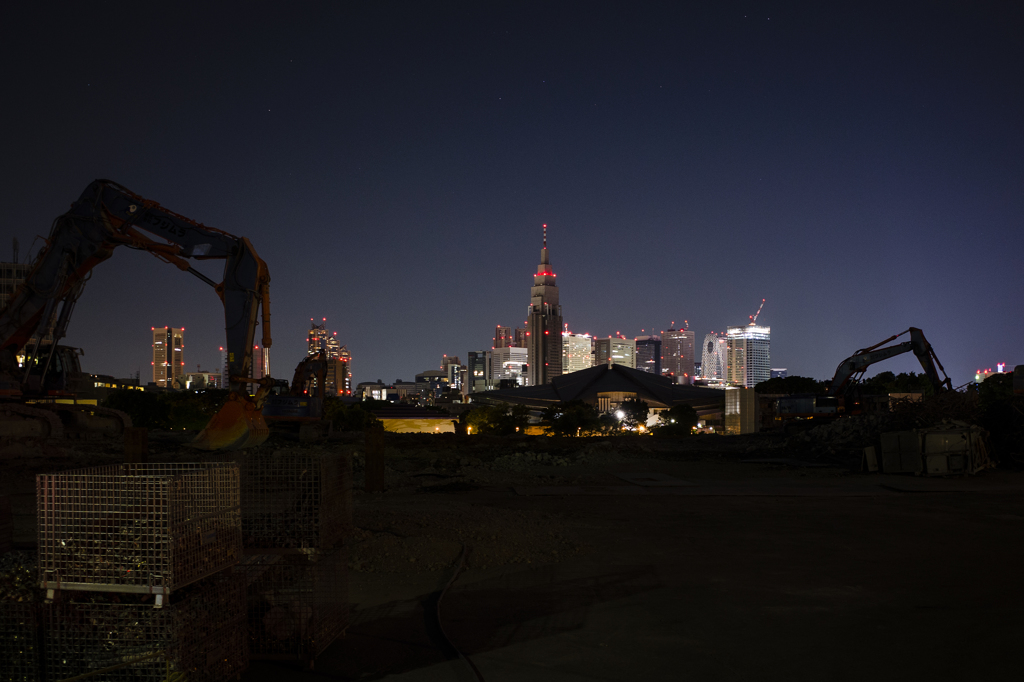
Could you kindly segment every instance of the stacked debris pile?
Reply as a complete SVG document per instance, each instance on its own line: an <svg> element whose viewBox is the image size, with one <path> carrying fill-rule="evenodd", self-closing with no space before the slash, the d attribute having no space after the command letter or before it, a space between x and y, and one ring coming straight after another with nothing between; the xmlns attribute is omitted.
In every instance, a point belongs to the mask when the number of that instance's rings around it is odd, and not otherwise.
<svg viewBox="0 0 1024 682"><path fill-rule="evenodd" d="M349 618L346 539L352 535L352 458L346 451L320 447L301 447L243 454L240 464L242 475L241 509L246 558L239 568L245 584L248 640L252 659L292 659L312 666L315 660L347 627Z"/></svg>
<svg viewBox="0 0 1024 682"><path fill-rule="evenodd" d="M978 424L982 414L981 406L977 391L945 391L921 400L894 400L891 405L891 424L897 428L916 428L929 427L954 420L971 424Z"/></svg>
<svg viewBox="0 0 1024 682"><path fill-rule="evenodd" d="M784 442L783 446L804 458L821 459L836 463L853 464L859 462L863 448L875 444L883 431L891 429L892 420L889 415L865 415L863 416L846 416L827 422L791 437Z"/></svg>

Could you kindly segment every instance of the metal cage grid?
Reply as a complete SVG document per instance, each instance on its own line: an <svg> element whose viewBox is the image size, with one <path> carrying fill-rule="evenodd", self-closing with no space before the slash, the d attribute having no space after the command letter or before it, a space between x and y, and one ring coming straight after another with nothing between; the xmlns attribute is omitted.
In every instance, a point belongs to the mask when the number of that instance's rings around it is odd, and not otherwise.
<svg viewBox="0 0 1024 682"><path fill-rule="evenodd" d="M308 554L258 555L247 557L236 570L244 571L246 576L249 638L251 657L255 659L284 659L311 662L345 631L349 618L347 560L347 548L340 547L324 552L313 552Z"/></svg>
<svg viewBox="0 0 1024 682"><path fill-rule="evenodd" d="M247 454L241 461L241 499L243 544L247 553L296 552L327 549L336 545L350 532L352 524L351 491L351 456L337 452L299 451Z"/></svg>
<svg viewBox="0 0 1024 682"><path fill-rule="evenodd" d="M42 682L40 635L41 619L40 604L35 602L21 602L0 600L0 682Z"/></svg>
<svg viewBox="0 0 1024 682"><path fill-rule="evenodd" d="M244 586L239 576L227 572L187 588L180 599L162 609L154 609L149 597L86 594L66 595L49 606L45 624L45 658L47 679L60 680L91 673L93 680L107 682L163 682L174 679L183 679L189 682L220 682L238 675L248 667L248 644L246 636Z"/></svg>
<svg viewBox="0 0 1024 682"><path fill-rule="evenodd" d="M42 588L57 589L149 593L164 595L233 565L242 557L238 467L228 463L185 463L181 464L120 464L37 476L37 508L39 577Z"/></svg>

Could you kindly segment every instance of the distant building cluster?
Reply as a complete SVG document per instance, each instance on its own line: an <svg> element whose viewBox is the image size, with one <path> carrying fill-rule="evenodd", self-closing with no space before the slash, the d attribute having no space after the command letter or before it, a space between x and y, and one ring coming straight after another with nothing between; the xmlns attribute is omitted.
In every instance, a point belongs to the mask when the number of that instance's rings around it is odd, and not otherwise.
<svg viewBox="0 0 1024 682"><path fill-rule="evenodd" d="M751 324L731 327L723 334L713 332L706 335L701 345L697 345L695 332L686 326L630 338L618 334L602 337L572 332L563 320L556 275L552 267L547 246L547 228L545 224L540 262L533 277L526 322L522 328L496 324L491 349L469 351L465 365L458 371L446 371L449 390L459 390L465 395L513 387L546 385L558 376L605 365L618 365L669 378L674 384L722 387L750 387L773 376L770 364L770 327L755 324L757 315L751 316ZM374 391L384 391L376 384L367 384Z"/></svg>
<svg viewBox="0 0 1024 682"><path fill-rule="evenodd" d="M756 324L756 314L747 325L729 326L725 333L708 332L700 345L688 324L630 338L618 333L604 337L572 332L563 319L559 290L547 246L547 228L544 224L543 244L531 287L524 326L495 325L491 348L468 351L465 363L457 355L443 355L438 369L418 373L412 381L368 381L352 385L351 353L326 326L326 317L319 324L313 318L307 334L308 355L324 353L329 362L326 380L328 395L426 405L465 402L468 395L497 390L548 385L557 377L601 366L621 366L668 379L671 384L716 387L751 387L772 377L786 376L786 369L771 368L770 327ZM222 348L222 375L201 372L186 373L183 355L183 328L154 329L154 383L160 387L228 386L227 354ZM268 352L255 345L250 379L270 376ZM6 278L0 284L10 288Z"/></svg>
<svg viewBox="0 0 1024 682"><path fill-rule="evenodd" d="M308 350L308 355L312 356L324 352L328 362L327 374L325 380L327 395L336 396L348 396L352 394L351 375L351 355L346 346L340 344L337 338L337 332L329 332L326 328L326 317L319 326L311 317L311 327L307 338Z"/></svg>

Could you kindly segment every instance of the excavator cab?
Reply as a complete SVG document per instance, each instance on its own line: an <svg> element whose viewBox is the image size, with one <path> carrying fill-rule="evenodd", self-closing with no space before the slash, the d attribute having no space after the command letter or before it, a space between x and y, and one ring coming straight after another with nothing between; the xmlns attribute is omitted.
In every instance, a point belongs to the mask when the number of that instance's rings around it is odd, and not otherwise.
<svg viewBox="0 0 1024 682"><path fill-rule="evenodd" d="M28 397L37 397L73 395L84 386L83 375L79 358L83 353L80 349L68 346L47 343L40 346L37 353L34 346L28 346L19 364L22 371L27 363L29 368L22 386L23 393Z"/></svg>

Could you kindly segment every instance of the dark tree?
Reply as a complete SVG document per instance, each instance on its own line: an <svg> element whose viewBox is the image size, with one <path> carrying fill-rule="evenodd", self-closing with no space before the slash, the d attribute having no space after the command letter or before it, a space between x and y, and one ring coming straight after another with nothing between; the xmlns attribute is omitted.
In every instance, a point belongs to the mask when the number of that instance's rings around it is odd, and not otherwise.
<svg viewBox="0 0 1024 682"><path fill-rule="evenodd" d="M529 422L529 409L523 405L481 405L467 413L466 422L476 434L509 435L524 431Z"/></svg>
<svg viewBox="0 0 1024 682"><path fill-rule="evenodd" d="M774 378L755 384L755 391L760 394L767 394L788 395L809 393L810 394L825 394L831 381L819 381L812 378L799 376L789 376L782 378Z"/></svg>
<svg viewBox="0 0 1024 682"><path fill-rule="evenodd" d="M697 412L691 405L680 404L659 413L659 423L652 430L656 436L676 437L692 435L692 428L697 425L699 418Z"/></svg>
<svg viewBox="0 0 1024 682"><path fill-rule="evenodd" d="M600 433L601 425L596 408L578 399L564 403L549 406L544 412L542 421L551 431L553 435L568 436L586 436Z"/></svg>
<svg viewBox="0 0 1024 682"><path fill-rule="evenodd" d="M363 431L370 428L382 427L382 423L369 411L375 407L391 405L385 401L365 401L361 403L345 403L334 397L329 397L324 400L323 413L324 419L332 422L334 429L341 431Z"/></svg>
<svg viewBox="0 0 1024 682"><path fill-rule="evenodd" d="M622 423L627 429L636 430L640 426L646 424L649 413L649 408L647 402L637 399L629 399L622 402L619 409L623 412Z"/></svg>

